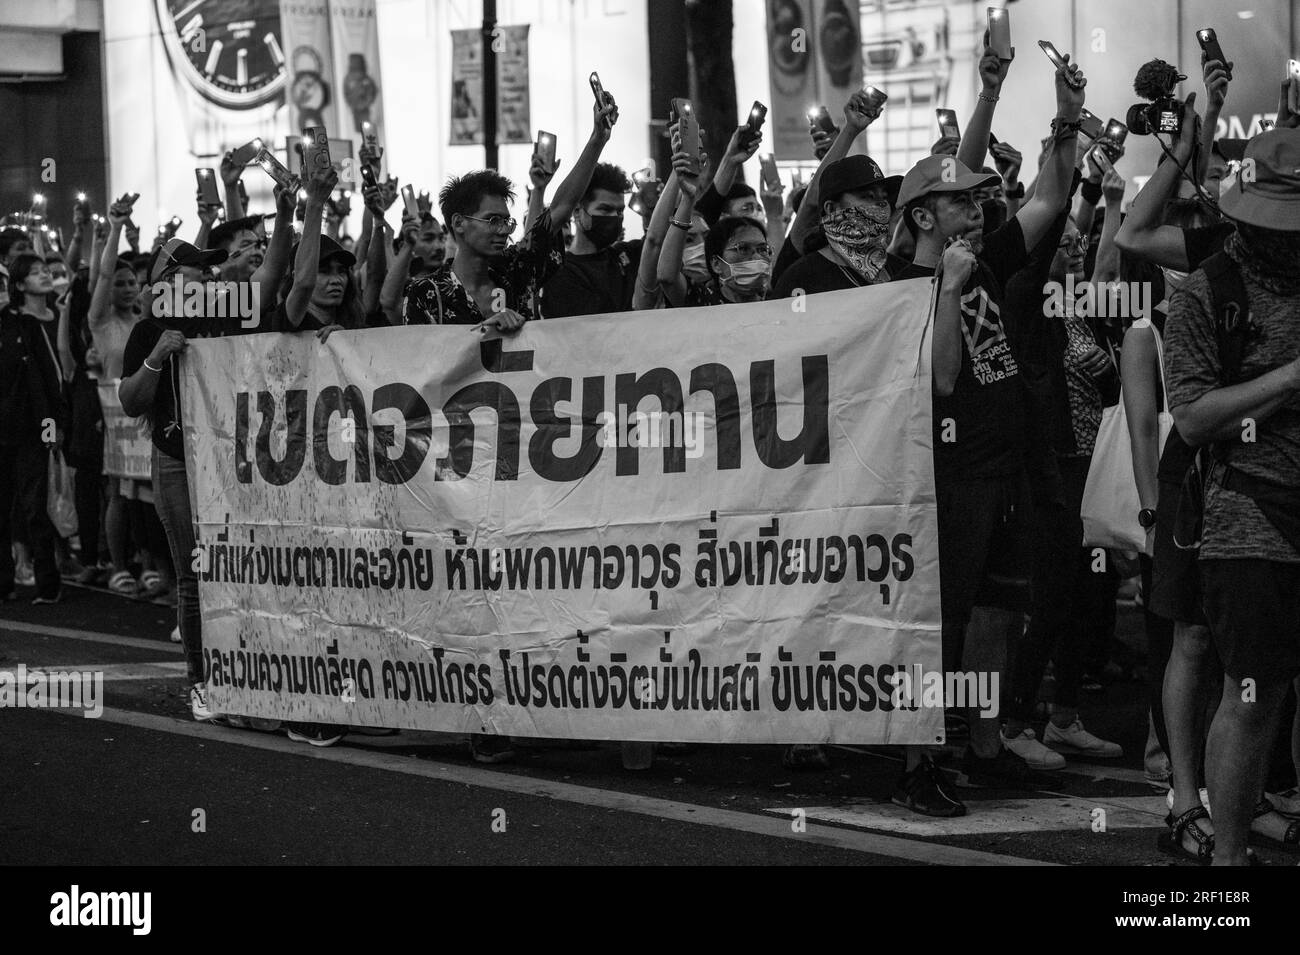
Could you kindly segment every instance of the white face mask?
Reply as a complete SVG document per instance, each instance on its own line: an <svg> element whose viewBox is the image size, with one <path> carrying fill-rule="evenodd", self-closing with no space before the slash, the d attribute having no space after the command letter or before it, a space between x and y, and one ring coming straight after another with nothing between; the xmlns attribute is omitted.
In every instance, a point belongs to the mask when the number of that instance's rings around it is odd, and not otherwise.
<svg viewBox="0 0 1300 955"><path fill-rule="evenodd" d="M762 290L767 284L769 273L769 264L765 259L756 258L733 264L726 262L730 274L722 280L739 291L749 293Z"/></svg>
<svg viewBox="0 0 1300 955"><path fill-rule="evenodd" d="M697 283L706 281L709 275L705 257L704 244L703 241L686 246L684 250L682 270L684 275L691 281Z"/></svg>

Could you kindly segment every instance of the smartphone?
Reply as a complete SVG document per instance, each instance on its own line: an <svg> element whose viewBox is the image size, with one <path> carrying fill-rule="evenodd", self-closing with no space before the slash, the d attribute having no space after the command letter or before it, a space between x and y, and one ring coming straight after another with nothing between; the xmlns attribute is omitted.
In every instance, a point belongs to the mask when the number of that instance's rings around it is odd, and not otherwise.
<svg viewBox="0 0 1300 955"><path fill-rule="evenodd" d="M1039 40L1038 44L1050 61L1059 69L1067 69L1067 63L1059 52L1051 42ZM1073 87L1078 88L1077 81L1073 79L1073 73L1067 73L1067 81Z"/></svg>
<svg viewBox="0 0 1300 955"><path fill-rule="evenodd" d="M363 143L371 149L376 149L378 145L377 131L373 123L367 120L362 122L361 126Z"/></svg>
<svg viewBox="0 0 1300 955"><path fill-rule="evenodd" d="M418 222L421 217L419 208L414 188L411 184L401 187L401 193L405 209L407 214Z"/></svg>
<svg viewBox="0 0 1300 955"><path fill-rule="evenodd" d="M747 131L745 138L747 142L752 140L759 135L768 111L767 107L759 101L754 101L745 127Z"/></svg>
<svg viewBox="0 0 1300 955"><path fill-rule="evenodd" d="M535 151L549 172L554 172L556 159L556 134L539 129L535 147Z"/></svg>
<svg viewBox="0 0 1300 955"><path fill-rule="evenodd" d="M1001 60L1011 60L1012 56L1009 17L1009 12L1003 8L995 8L989 7L987 11L987 18L989 38L989 46Z"/></svg>
<svg viewBox="0 0 1300 955"><path fill-rule="evenodd" d="M1113 164L1105 149L1100 146L1095 146L1092 150L1093 157L1098 167L1102 169L1104 173L1113 171Z"/></svg>
<svg viewBox="0 0 1300 955"><path fill-rule="evenodd" d="M1095 140L1101 137L1104 133L1104 128L1101 120L1094 114L1085 107L1081 109L1080 118L1081 124L1080 131L1091 140Z"/></svg>
<svg viewBox="0 0 1300 955"><path fill-rule="evenodd" d="M1205 28L1197 31L1196 35L1199 45L1206 55L1206 60L1217 60L1223 64L1229 80L1233 79L1231 70L1227 70L1228 62L1217 39L1216 31L1211 28Z"/></svg>
<svg viewBox="0 0 1300 955"><path fill-rule="evenodd" d="M689 158L689 173L699 174L699 154L701 145L700 130L690 100L683 98L673 98L672 103L672 110L678 124L678 130L682 149Z"/></svg>
<svg viewBox="0 0 1300 955"><path fill-rule="evenodd" d="M760 157L761 174L770 191L774 191L781 188L781 181L778 168L773 154L768 153Z"/></svg>
<svg viewBox="0 0 1300 955"><path fill-rule="evenodd" d="M218 205L222 204L217 188L215 171L211 168L196 168L195 173L198 186L200 203L204 205Z"/></svg>
<svg viewBox="0 0 1300 955"><path fill-rule="evenodd" d="M297 179L284 164L279 161L264 145L254 159L254 163L263 169L272 180L283 188L296 190L300 184Z"/></svg>
<svg viewBox="0 0 1300 955"><path fill-rule="evenodd" d="M960 138L960 135L958 123L955 111L944 108L940 108L935 110L942 137Z"/></svg>
<svg viewBox="0 0 1300 955"><path fill-rule="evenodd" d="M1110 118L1107 122L1104 133L1105 137L1115 143L1116 146L1122 147L1123 144L1129 131L1127 126L1122 122L1114 118Z"/></svg>
<svg viewBox="0 0 1300 955"><path fill-rule="evenodd" d="M613 99L604 89L597 72L592 71L589 76L589 81L596 103L599 108L604 108ZM606 125L612 128L612 123L606 118Z"/></svg>
<svg viewBox="0 0 1300 955"><path fill-rule="evenodd" d="M331 164L328 135L324 127L309 127L304 130L302 141L303 151L303 173L304 177L311 175L314 170L324 170L329 168Z"/></svg>
<svg viewBox="0 0 1300 955"><path fill-rule="evenodd" d="M819 105L809 109L807 116L811 125L821 128L824 131L833 135L837 132L835 125L827 108L823 105Z"/></svg>
<svg viewBox="0 0 1300 955"><path fill-rule="evenodd" d="M877 87L871 86L865 90L872 108L880 109L888 99L888 95Z"/></svg>
<svg viewBox="0 0 1300 955"><path fill-rule="evenodd" d="M360 171L361 177L365 186L373 187L377 185L377 182L374 171L369 164L363 163L360 167Z"/></svg>
<svg viewBox="0 0 1300 955"><path fill-rule="evenodd" d="M990 132L988 140L988 148L991 152L993 146L997 145L999 142L994 134Z"/></svg>
<svg viewBox="0 0 1300 955"><path fill-rule="evenodd" d="M1274 128L1275 125L1275 121L1270 119L1261 119L1260 124L1262 132Z"/></svg>
<svg viewBox="0 0 1300 955"><path fill-rule="evenodd" d="M232 160L235 165L241 167L245 166L253 161L263 146L263 141L259 138L255 138L232 152Z"/></svg>

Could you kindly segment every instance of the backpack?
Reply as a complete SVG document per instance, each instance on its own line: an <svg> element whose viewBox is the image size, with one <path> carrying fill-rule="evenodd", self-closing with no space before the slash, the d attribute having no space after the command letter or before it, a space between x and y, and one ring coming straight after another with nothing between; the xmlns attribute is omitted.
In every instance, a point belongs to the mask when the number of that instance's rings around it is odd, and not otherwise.
<svg viewBox="0 0 1300 955"><path fill-rule="evenodd" d="M1300 493L1296 489L1261 479L1231 467L1227 462L1228 452L1240 439L1212 442L1200 447L1184 478L1180 492L1173 530L1174 545L1182 550L1199 551L1202 541L1204 522L1205 486L1211 467L1222 470L1222 488L1248 496L1292 547L1300 552ZM1247 291L1239 269L1228 255L1222 251L1208 258L1201 266L1209 282L1217 350L1221 364L1220 387L1238 384L1249 328L1249 303Z"/></svg>

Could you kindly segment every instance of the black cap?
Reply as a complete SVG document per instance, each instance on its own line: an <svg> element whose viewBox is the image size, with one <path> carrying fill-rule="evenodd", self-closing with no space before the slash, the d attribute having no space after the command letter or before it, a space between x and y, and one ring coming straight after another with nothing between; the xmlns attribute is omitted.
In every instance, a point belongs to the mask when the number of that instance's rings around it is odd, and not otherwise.
<svg viewBox="0 0 1300 955"><path fill-rule="evenodd" d="M335 240L326 234L322 232L320 238L318 264L323 264L332 259L337 259L350 269L356 264L356 258L354 254L348 251ZM293 260L296 264L297 253L300 247L300 243L293 248Z"/></svg>
<svg viewBox="0 0 1300 955"><path fill-rule="evenodd" d="M863 155L855 155L845 157L830 164L823 170L820 180L818 200L822 202L834 199L847 192L852 192L878 185L885 186L891 207L897 205L897 197L902 181L902 176L885 177L880 168L870 157Z"/></svg>

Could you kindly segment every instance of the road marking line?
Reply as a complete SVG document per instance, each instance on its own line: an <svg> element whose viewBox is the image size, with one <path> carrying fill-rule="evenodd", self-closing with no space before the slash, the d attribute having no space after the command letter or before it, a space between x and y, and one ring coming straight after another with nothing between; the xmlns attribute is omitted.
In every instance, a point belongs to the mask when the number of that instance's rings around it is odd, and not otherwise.
<svg viewBox="0 0 1300 955"><path fill-rule="evenodd" d="M943 837L1047 831L1091 831L1095 810L1104 810L1105 830L1160 828L1166 809L1164 796L1090 798L1063 796L1059 798L1003 799L978 803L966 817L919 819L916 814L892 804L860 801L841 806L805 807L807 819L908 835ZM787 807L763 810L776 815L790 816Z"/></svg>
<svg viewBox="0 0 1300 955"><path fill-rule="evenodd" d="M29 680L36 674L46 674L53 672L102 673L104 682L156 679L167 679L185 676L186 666L185 662L167 661L139 663L71 665L67 664L27 665L25 673ZM17 681L17 669L10 667L0 667L0 675L10 675Z"/></svg>
<svg viewBox="0 0 1300 955"><path fill-rule="evenodd" d="M1052 865L1040 861L860 831L811 824L804 833L793 833L790 821L766 816L584 786L400 756L350 747L339 749L312 748L278 735L246 732L150 714L105 707L100 721L223 743L489 789L696 824L935 865L989 866Z"/></svg>
<svg viewBox="0 0 1300 955"><path fill-rule="evenodd" d="M110 645L152 650L179 654L183 652L180 644L173 644L168 641L147 639L87 631L8 620L0 618L0 630L10 630L40 636L44 636Z"/></svg>

